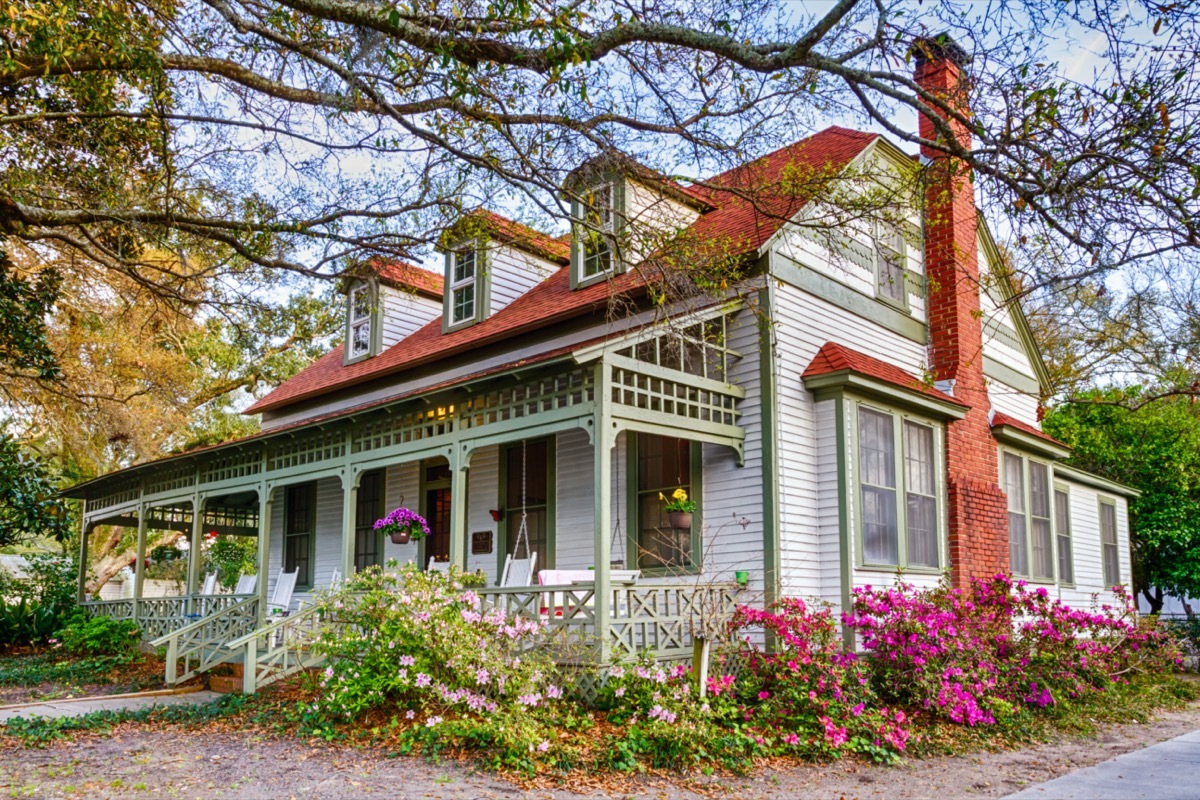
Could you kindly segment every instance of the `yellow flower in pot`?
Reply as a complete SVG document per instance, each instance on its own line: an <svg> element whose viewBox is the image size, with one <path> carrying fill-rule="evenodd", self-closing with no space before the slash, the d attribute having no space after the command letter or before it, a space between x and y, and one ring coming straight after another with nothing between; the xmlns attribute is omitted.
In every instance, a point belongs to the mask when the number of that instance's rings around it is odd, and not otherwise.
<svg viewBox="0 0 1200 800"><path fill-rule="evenodd" d="M690 499L686 490L681 487L675 490L668 499L661 491L658 496L665 504L670 527L680 529L690 529L692 524L692 517L696 510L696 502Z"/></svg>

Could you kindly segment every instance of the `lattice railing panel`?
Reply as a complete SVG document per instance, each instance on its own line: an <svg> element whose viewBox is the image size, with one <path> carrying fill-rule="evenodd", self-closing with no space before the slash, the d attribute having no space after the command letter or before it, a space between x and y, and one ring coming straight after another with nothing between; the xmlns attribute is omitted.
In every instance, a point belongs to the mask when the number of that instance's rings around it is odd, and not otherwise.
<svg viewBox="0 0 1200 800"><path fill-rule="evenodd" d="M130 598L121 600L99 601L91 601L81 604L85 611L92 617L103 616L119 620L134 619L134 601Z"/></svg>
<svg viewBox="0 0 1200 800"><path fill-rule="evenodd" d="M333 624L325 618L320 605L314 605L228 642L225 647L229 652L242 654L245 673L244 689L249 692L302 670L320 664L324 658L314 647Z"/></svg>
<svg viewBox="0 0 1200 800"><path fill-rule="evenodd" d="M160 527L168 527L173 529L190 526L192 519L192 510L190 505L174 505L154 506L146 509L146 518L151 528Z"/></svg>
<svg viewBox="0 0 1200 800"><path fill-rule="evenodd" d="M167 645L166 679L169 686L184 681L196 674L232 659L238 653L227 648L225 644L254 630L258 620L257 612L258 596L225 595L202 598L214 602L207 615L186 625L159 637L152 643L158 646Z"/></svg>
<svg viewBox="0 0 1200 800"><path fill-rule="evenodd" d="M86 505L86 513L90 516L103 510L136 501L140 498L141 491L139 483L127 483L117 487L106 493L93 498L89 498Z"/></svg>
<svg viewBox="0 0 1200 800"><path fill-rule="evenodd" d="M144 598L137 601L137 621L144 639L156 639L183 627L189 623L188 610L189 605L187 596Z"/></svg>
<svg viewBox="0 0 1200 800"><path fill-rule="evenodd" d="M595 401L594 375L591 369L585 368L547 376L513 386L504 387L473 397L464 403L460 417L463 429L473 429L496 423L533 416L537 414L580 405Z"/></svg>
<svg viewBox="0 0 1200 800"><path fill-rule="evenodd" d="M694 633L701 631L714 638L724 634L725 624L732 616L737 604L737 586L722 584L692 585L651 584L638 584L628 587L621 587L613 589L615 610L609 633L615 659L629 658L649 650L661 657L690 657Z"/></svg>
<svg viewBox="0 0 1200 800"><path fill-rule="evenodd" d="M385 416L371 421L357 423L351 435L351 453L366 452L450 434L455 428L454 405L435 408L424 408L419 410Z"/></svg>
<svg viewBox="0 0 1200 800"><path fill-rule="evenodd" d="M195 485L196 472L194 464L187 463L160 468L154 471L147 480L145 487L146 494L154 494L191 488Z"/></svg>
<svg viewBox="0 0 1200 800"><path fill-rule="evenodd" d="M730 426L736 425L740 413L737 409L737 396L708 388L699 388L688 383L686 376L681 376L678 381L646 374L630 369L614 366L612 370L611 400L616 404L645 411L655 412L680 418L683 424L690 420L715 423Z"/></svg>
<svg viewBox="0 0 1200 800"><path fill-rule="evenodd" d="M327 431L317 430L276 444L270 452L268 459L268 471L274 471L313 464L342 457L345 453L345 434L339 430L331 430Z"/></svg>
<svg viewBox="0 0 1200 800"><path fill-rule="evenodd" d="M224 527L257 529L259 522L259 513L257 508L245 508L213 507L205 509L204 520L205 527Z"/></svg>
<svg viewBox="0 0 1200 800"><path fill-rule="evenodd" d="M207 461L201 466L200 477L201 483L213 483L244 478L259 474L262 469L263 455L260 450L248 450L220 455Z"/></svg>

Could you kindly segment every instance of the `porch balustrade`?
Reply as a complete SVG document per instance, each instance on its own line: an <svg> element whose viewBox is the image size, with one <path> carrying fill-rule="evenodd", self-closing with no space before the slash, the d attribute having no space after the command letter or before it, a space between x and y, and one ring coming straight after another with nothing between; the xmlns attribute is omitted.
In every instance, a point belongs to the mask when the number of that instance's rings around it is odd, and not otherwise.
<svg viewBox="0 0 1200 800"><path fill-rule="evenodd" d="M249 599L257 599L257 595L243 594L229 594L203 595L196 594L164 597L83 602L80 606L91 616L104 616L119 620L133 620L137 622L144 640L158 639L205 617L222 612Z"/></svg>

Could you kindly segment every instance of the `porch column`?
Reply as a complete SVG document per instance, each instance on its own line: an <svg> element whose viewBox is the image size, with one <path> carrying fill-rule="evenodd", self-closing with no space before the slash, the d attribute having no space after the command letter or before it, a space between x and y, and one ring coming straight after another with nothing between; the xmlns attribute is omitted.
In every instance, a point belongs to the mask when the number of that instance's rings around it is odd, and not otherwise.
<svg viewBox="0 0 1200 800"><path fill-rule="evenodd" d="M139 619L139 603L142 598L145 575L146 547L147 542L148 518L149 509L143 505L138 506L138 527L137 531L134 594L134 618Z"/></svg>
<svg viewBox="0 0 1200 800"><path fill-rule="evenodd" d="M360 473L343 476L342 480L343 488L343 501L341 564L341 572L343 580L347 579L353 574L355 565L354 561L355 551L357 499Z"/></svg>
<svg viewBox="0 0 1200 800"><path fill-rule="evenodd" d="M82 525L79 555L77 597L77 602L82 603L86 602L87 598L86 593L86 580L88 564L88 538L93 526L84 521Z"/></svg>
<svg viewBox="0 0 1200 800"><path fill-rule="evenodd" d="M602 360L597 366L595 385L596 410L594 420L595 428L593 436L594 448L594 566L595 596L593 604L597 642L597 656L601 664L607 663L611 655L610 631L612 595L610 577L612 526L611 512L612 494L612 450L615 440L609 406L610 399L607 387L607 366Z"/></svg>
<svg viewBox="0 0 1200 800"><path fill-rule="evenodd" d="M203 505L205 501L198 492L193 498L192 503L193 514L191 535L189 547L186 593L189 598L189 606L191 602L191 598L198 593L200 585L200 577L202 566L203 523L204 513ZM188 613L193 613L191 608Z"/></svg>
<svg viewBox="0 0 1200 800"><path fill-rule="evenodd" d="M462 450L461 445L456 445L449 458L451 473L451 516L449 558L449 563L465 570L465 564L467 533L467 454Z"/></svg>
<svg viewBox="0 0 1200 800"><path fill-rule="evenodd" d="M259 521L256 592L258 596L258 618L260 627L265 620L268 595L270 546L270 540L272 521L273 488L264 483L259 487Z"/></svg>

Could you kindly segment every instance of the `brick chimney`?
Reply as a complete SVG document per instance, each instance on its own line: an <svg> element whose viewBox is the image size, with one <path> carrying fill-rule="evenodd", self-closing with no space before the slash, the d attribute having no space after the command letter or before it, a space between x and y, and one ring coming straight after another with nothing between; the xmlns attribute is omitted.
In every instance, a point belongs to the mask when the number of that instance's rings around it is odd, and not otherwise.
<svg viewBox="0 0 1200 800"><path fill-rule="evenodd" d="M990 403L984 383L976 205L968 166L934 148L923 145L921 154L926 157L925 262L929 287L929 364L940 386L971 407L965 418L948 425L946 447L950 563L954 585L965 586L972 576L983 576L1010 569L1005 495L999 484L997 445L990 428ZM965 116L968 112L968 54L948 36L917 40L913 46L916 84ZM946 141L934 124L934 117L947 120L954 139L966 148L971 146L971 131L960 121L949 119L942 110L929 105L918 117L921 138Z"/></svg>

